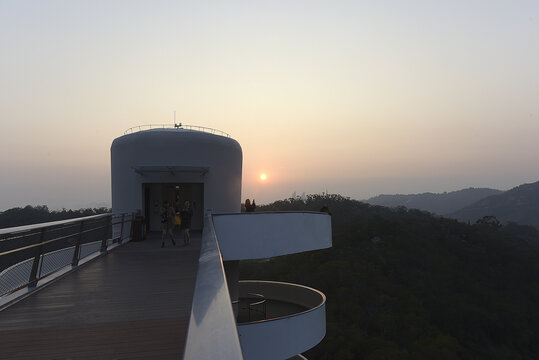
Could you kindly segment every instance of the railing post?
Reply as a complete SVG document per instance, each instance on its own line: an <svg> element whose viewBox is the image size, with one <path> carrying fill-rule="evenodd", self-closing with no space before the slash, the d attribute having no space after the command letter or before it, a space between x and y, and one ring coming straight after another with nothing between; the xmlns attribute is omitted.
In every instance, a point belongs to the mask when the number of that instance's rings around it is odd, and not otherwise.
<svg viewBox="0 0 539 360"><path fill-rule="evenodd" d="M131 213L131 217L130 215L131 221L130 237L129 240L131 241L133 240L134 230L134 217L135 217L134 213Z"/></svg>
<svg viewBox="0 0 539 360"><path fill-rule="evenodd" d="M77 237L76 243L73 256L71 265L74 267L78 266L78 263L80 259L80 247L82 239L83 232L84 220L82 220L80 224L79 233Z"/></svg>
<svg viewBox="0 0 539 360"><path fill-rule="evenodd" d="M105 252L106 251L108 246L107 246L109 230L111 222L111 219L112 215L108 216L107 215L104 231L104 237L101 244L101 248L100 250L101 252Z"/></svg>
<svg viewBox="0 0 539 360"><path fill-rule="evenodd" d="M123 236L124 224L125 213L123 213L121 219L121 225L120 236L118 242L120 244L121 244L123 240Z"/></svg>
<svg viewBox="0 0 539 360"><path fill-rule="evenodd" d="M36 287L38 279L38 269L41 256L43 252L43 245L40 245L36 247L34 259L28 283L28 287ZM41 244L44 240L45 232L46 232L46 228L45 227L41 230L39 243Z"/></svg>

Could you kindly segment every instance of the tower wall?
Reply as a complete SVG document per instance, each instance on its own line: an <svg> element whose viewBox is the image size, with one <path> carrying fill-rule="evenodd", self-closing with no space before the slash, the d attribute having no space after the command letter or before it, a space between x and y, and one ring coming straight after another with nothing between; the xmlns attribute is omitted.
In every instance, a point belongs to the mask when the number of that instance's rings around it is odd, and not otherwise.
<svg viewBox="0 0 539 360"><path fill-rule="evenodd" d="M204 211L211 210L215 213L230 213L241 212L242 149L238 142L232 138L203 132L183 129L152 129L122 136L114 140L111 146L111 167L112 209L114 213L121 212L144 211L143 183L204 183Z"/></svg>

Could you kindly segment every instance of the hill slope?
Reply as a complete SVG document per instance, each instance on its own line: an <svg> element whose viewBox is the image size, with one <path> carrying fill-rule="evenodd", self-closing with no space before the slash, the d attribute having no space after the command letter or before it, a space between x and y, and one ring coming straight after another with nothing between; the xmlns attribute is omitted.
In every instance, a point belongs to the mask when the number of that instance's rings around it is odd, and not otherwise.
<svg viewBox="0 0 539 360"><path fill-rule="evenodd" d="M370 204L391 207L404 206L411 209L418 209L431 212L440 215L452 213L489 196L502 193L502 191L488 188L470 188L446 193L428 193L404 195L400 194L394 195L380 195L364 201Z"/></svg>
<svg viewBox="0 0 539 360"><path fill-rule="evenodd" d="M393 209L370 205L336 196L309 196L306 201L291 199L260 207L260 210L317 210L327 203L332 212L333 236L333 248L275 258L265 263L253 261L240 263L240 277L244 279L261 279L296 282L319 289L327 295L327 335L318 346L305 354L310 359L512 359L538 359L539 355L539 290L536 283L539 276L539 253L537 249L497 228L485 224L469 225L452 220L432 216L419 210Z"/></svg>
<svg viewBox="0 0 539 360"><path fill-rule="evenodd" d="M495 216L500 222L505 223L512 221L521 224L532 225L539 229L539 182L528 184L524 184L500 194L490 196L446 216L463 221L467 221L474 222L478 219L484 216Z"/></svg>

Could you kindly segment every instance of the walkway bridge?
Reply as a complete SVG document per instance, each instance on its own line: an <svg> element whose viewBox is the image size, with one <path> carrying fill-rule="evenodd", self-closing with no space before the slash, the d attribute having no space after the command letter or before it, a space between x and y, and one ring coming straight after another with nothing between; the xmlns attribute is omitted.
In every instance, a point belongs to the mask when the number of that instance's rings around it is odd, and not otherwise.
<svg viewBox="0 0 539 360"><path fill-rule="evenodd" d="M177 359L182 357L191 308L200 248L201 234L194 234L190 246L180 246L180 240L174 248L169 239L162 249L160 233L149 233L145 241L128 243L129 231L122 231L124 238L113 241L109 238L106 251L101 251L101 241L97 242L96 251L82 257L80 265L70 265L76 244L53 259L60 266L49 276L39 276L35 286L24 286L3 296L4 309L0 313L0 358L8 359ZM9 239L16 241L15 237L35 232L36 228L25 227L12 232L1 234L2 245L6 246ZM37 228L39 235L44 227L50 231L72 225L74 229L79 229L83 221L68 222ZM31 277L31 265L24 269L12 269L11 278L26 274ZM87 228L98 227L103 218L85 218ZM42 270L47 266L47 254L36 267ZM91 246L94 242L89 235L83 242ZM76 239L81 235L76 230L69 239ZM16 254L3 252L3 258ZM55 241L40 246L52 246ZM35 251L37 246L23 251ZM55 252L47 252L52 259ZM5 275L2 285L7 286Z"/></svg>
<svg viewBox="0 0 539 360"><path fill-rule="evenodd" d="M264 258L331 246L331 224L329 215L318 213L252 213L205 216L202 234L192 234L192 242L186 246L176 230L176 247L167 239L161 249L161 233L149 233L144 241L131 241L137 224L132 214L104 215L0 230L0 359L243 359L304 359L300 353L316 345L325 335L325 296L318 291L301 285L258 281L240 281L237 300L232 302L222 260L237 261L247 258ZM249 242L255 233L265 245L253 247ZM269 241L271 232L277 241Z"/></svg>

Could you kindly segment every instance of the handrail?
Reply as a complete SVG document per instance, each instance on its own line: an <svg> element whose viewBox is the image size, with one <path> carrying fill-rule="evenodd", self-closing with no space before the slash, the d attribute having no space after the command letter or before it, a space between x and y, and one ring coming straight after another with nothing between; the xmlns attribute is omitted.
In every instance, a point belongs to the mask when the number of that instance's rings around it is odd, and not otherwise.
<svg viewBox="0 0 539 360"><path fill-rule="evenodd" d="M49 227L78 222L82 220L96 219L112 215L109 213L103 213L105 214L100 214L87 216L83 217L68 219L55 221L42 223L38 223L34 224L0 229L0 235L11 233L19 233L30 230L39 229L45 226Z"/></svg>
<svg viewBox="0 0 539 360"><path fill-rule="evenodd" d="M89 229L81 231L42 242L7 251L5 252L0 252L0 256L1 256L29 249L50 243L66 239L74 236L83 234L102 229L106 228L106 224L102 226L96 227ZM30 237L41 233L39 232L33 232L35 233L26 234L14 237L9 237L4 239L0 239L0 243L1 242L18 239L26 237ZM56 231L63 230L74 227L79 224L76 224L68 226L59 228L47 229L48 233ZM117 222L111 222L111 226L117 225L122 223L122 221ZM92 222L85 222L85 225L96 223L96 221Z"/></svg>
<svg viewBox="0 0 539 360"><path fill-rule="evenodd" d="M122 243L126 237L131 238L130 227L126 228L126 223L132 224L135 217L134 213L124 213L116 214L108 213L105 214L25 226L5 229L0 235L7 236L0 240L0 299L4 296L12 293L26 286L34 288L38 281L53 274L69 265L73 268L77 267L80 261L97 253L106 253L112 240L112 245L116 246ZM104 232L100 235L92 235L91 237L83 236L99 230ZM64 243L59 242L68 239L74 239ZM59 244L51 247L46 245L57 243ZM127 236L124 236L124 227L127 231ZM62 233L51 235L63 230Z"/></svg>
<svg viewBox="0 0 539 360"><path fill-rule="evenodd" d="M205 216L197 275L184 353L183 360L206 359L227 359L241 360L243 357L234 314L230 298L223 265L211 215Z"/></svg>
<svg viewBox="0 0 539 360"><path fill-rule="evenodd" d="M33 224L29 226L41 225L38 229L44 227L49 227L49 233L51 232L63 230L70 228L76 227L80 221L89 218L84 216L83 218L69 219L65 226L57 225L47 225L52 223ZM35 230L35 226L30 229L24 230L18 230L11 233L16 234L23 234L0 239L0 243L8 241L15 240L36 235L40 233L39 231L31 233L25 233L28 231ZM86 225L95 223L99 222L102 217L101 215L99 218L95 218L91 221L86 221L85 223ZM4 231L1 235L10 233ZM7 228L3 230L15 229L13 228ZM111 214L103 214L107 216Z"/></svg>
<svg viewBox="0 0 539 360"><path fill-rule="evenodd" d="M49 240L30 245L18 248L3 252L0 252L0 256L2 256L34 248L62 240L69 238L71 238L77 235L81 235L87 233L97 230L106 228L104 227L106 226L102 226L98 227L86 230L63 236ZM118 223L114 223L113 225L116 224L120 224ZM52 229L48 231L53 231Z"/></svg>
<svg viewBox="0 0 539 360"><path fill-rule="evenodd" d="M252 322L252 312L257 313L261 315L264 321L267 317L267 310L266 306L267 300L264 295L257 293L246 293L247 296L241 297L237 300L232 302L232 304L238 304L238 316L237 318L238 322L246 322L244 321L240 321L243 315L240 312L247 310L247 314L248 322ZM258 309L254 307L258 305L262 306L262 309ZM243 307L242 304L245 306L245 303L247 303L247 307ZM259 301L251 302L253 300L257 300Z"/></svg>
<svg viewBox="0 0 539 360"><path fill-rule="evenodd" d="M130 134L146 130L157 129L174 129L192 131L199 131L221 136L230 137L229 134L219 130L207 127L200 126L194 125L186 125L179 123L181 124L148 124L131 127L124 132L124 135Z"/></svg>
<svg viewBox="0 0 539 360"><path fill-rule="evenodd" d="M276 316L269 319L259 320L248 322L244 322L240 325L246 325L256 323L276 321L284 319L287 319L306 314L317 310L326 304L326 297L324 293L314 288L299 284L276 281L258 280L240 280L239 285L253 283L292 287L298 289L302 289L311 293L318 296L320 300L316 305L307 308L306 310L298 312L294 314L282 316ZM276 300L283 302L292 302L289 300L279 299L275 299L270 296L264 295L265 299L269 301Z"/></svg>
<svg viewBox="0 0 539 360"><path fill-rule="evenodd" d="M252 303L249 304L250 306L263 304L266 300L264 295L256 293L248 293L247 295L253 296L253 299L259 298L263 299L262 300Z"/></svg>

